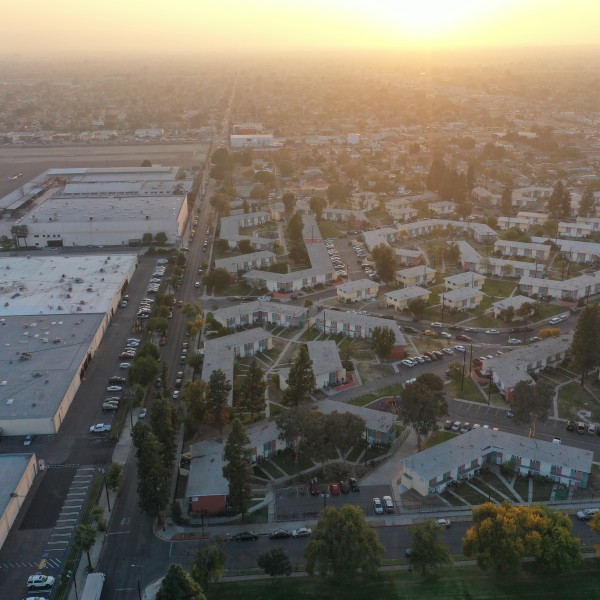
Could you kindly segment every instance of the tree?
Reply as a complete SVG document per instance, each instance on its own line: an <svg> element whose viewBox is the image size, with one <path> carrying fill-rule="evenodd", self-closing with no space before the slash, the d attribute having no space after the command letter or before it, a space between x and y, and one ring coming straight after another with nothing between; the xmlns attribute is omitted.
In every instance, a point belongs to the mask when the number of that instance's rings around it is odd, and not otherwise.
<svg viewBox="0 0 600 600"><path fill-rule="evenodd" d="M93 570L90 554L89 553L94 544L96 539L97 531L93 526L85 524L79 524L75 531L75 543L80 546L82 550L87 554L89 572Z"/></svg>
<svg viewBox="0 0 600 600"><path fill-rule="evenodd" d="M204 278L204 283L207 288L214 291L216 293L222 293L233 281L231 274L226 269L220 268L215 268Z"/></svg>
<svg viewBox="0 0 600 600"><path fill-rule="evenodd" d="M233 508L244 517L252 496L252 488L253 470L249 455L250 440L240 420L236 418L232 424L232 428L224 448L224 459L223 474L229 483L229 494Z"/></svg>
<svg viewBox="0 0 600 600"><path fill-rule="evenodd" d="M589 522L590 527L596 534L600 535L600 512L597 512L592 518ZM597 554L600 554L600 543L595 545L595 550Z"/></svg>
<svg viewBox="0 0 600 600"><path fill-rule="evenodd" d="M301 213L296 212L291 217L288 222L286 231L288 236L292 242L301 242L303 239L303 221Z"/></svg>
<svg viewBox="0 0 600 600"><path fill-rule="evenodd" d="M262 554L257 558L257 563L259 567L263 569L266 573L272 577L289 576L292 571L292 566L288 556L281 547L277 547Z"/></svg>
<svg viewBox="0 0 600 600"><path fill-rule="evenodd" d="M530 437L535 437L536 426L537 422L545 422L548 416L548 412L552 406L553 390L546 382L542 381L535 383L528 381L520 381L514 387L513 393L512 408L515 423L520 424L527 424L530 428Z"/></svg>
<svg viewBox="0 0 600 600"><path fill-rule="evenodd" d="M434 158L431 165L429 173L427 177L426 186L428 190L433 191L439 191L446 167L443 159L438 153Z"/></svg>
<svg viewBox="0 0 600 600"><path fill-rule="evenodd" d="M410 561L421 575L425 576L430 567L434 568L442 564L450 564L452 559L448 548L442 545L439 539L439 529L434 522L429 521L424 524L415 525L411 528L413 532L411 547Z"/></svg>
<svg viewBox="0 0 600 600"><path fill-rule="evenodd" d="M138 384L144 386L148 385L156 377L160 371L160 365L156 360L150 356L143 356L139 357L136 355L128 370L128 381L132 384Z"/></svg>
<svg viewBox="0 0 600 600"><path fill-rule="evenodd" d="M595 216L595 200L593 190L591 187L587 187L584 191L580 204L579 209L579 216L587 217L591 217Z"/></svg>
<svg viewBox="0 0 600 600"><path fill-rule="evenodd" d="M222 370L218 369L211 373L208 383L206 398L207 412L211 417L212 421L219 429L221 435L223 426L228 420L230 411L229 408L229 394L232 388L231 384Z"/></svg>
<svg viewBox="0 0 600 600"><path fill-rule="evenodd" d="M551 337L557 337L562 334L562 330L557 327L547 327L539 330L538 335L541 339L545 339Z"/></svg>
<svg viewBox="0 0 600 600"><path fill-rule="evenodd" d="M283 160L278 164L280 175L285 178L293 176L294 171L293 164L288 160Z"/></svg>
<svg viewBox="0 0 600 600"><path fill-rule="evenodd" d="M310 457L319 462L326 462L329 457L336 455L338 448L344 456L351 447L360 445L366 426L364 419L347 412L339 413L335 411L327 415L319 415L314 419L310 419L306 422L307 432L304 445L307 453Z"/></svg>
<svg viewBox="0 0 600 600"><path fill-rule="evenodd" d="M188 409L185 422L186 426L186 430L188 434L192 434L196 430L200 423L204 422L208 413L207 397L208 383L201 380L199 381L191 381L187 383L182 391L181 397Z"/></svg>
<svg viewBox="0 0 600 600"><path fill-rule="evenodd" d="M343 203L346 201L348 193L346 188L343 184L335 182L329 185L326 191L327 198L330 204L334 204Z"/></svg>
<svg viewBox="0 0 600 600"><path fill-rule="evenodd" d="M548 205L547 207L552 219L559 219L562 215L563 201L565 190L562 181L558 180L554 186L553 191L548 201Z"/></svg>
<svg viewBox="0 0 600 600"><path fill-rule="evenodd" d="M435 431L439 428L438 420L448 414L447 403L443 394L443 382L436 375L426 373L418 377L415 383L406 387L401 394L401 404L402 416L404 423L413 427L417 434L418 448L421 449L421 435ZM441 391L430 386L431 382L427 380L433 376L441 382ZM429 378L423 380L425 376Z"/></svg>
<svg viewBox="0 0 600 600"><path fill-rule="evenodd" d="M161 458L165 467L168 471L172 470L177 450L176 435L179 421L176 410L172 403L164 397L153 400L150 422L153 432L162 446Z"/></svg>
<svg viewBox="0 0 600 600"><path fill-rule="evenodd" d="M194 581L198 583L203 590L208 590L211 584L215 582L226 573L226 564L227 556L219 542L214 542L197 551L194 561L191 566L191 575Z"/></svg>
<svg viewBox="0 0 600 600"><path fill-rule="evenodd" d="M118 490L121 484L123 476L124 468L123 464L113 462L110 466L106 475L106 483L110 489L114 491Z"/></svg>
<svg viewBox="0 0 600 600"><path fill-rule="evenodd" d="M239 251L243 254L248 254L252 252L253 250L250 240L246 239L243 239L238 242L238 247Z"/></svg>
<svg viewBox="0 0 600 600"><path fill-rule="evenodd" d="M512 196L513 192L512 187L507 185L503 188L501 199L501 215L508 216L512 214Z"/></svg>
<svg viewBox="0 0 600 600"><path fill-rule="evenodd" d="M313 421L319 418L318 414L304 407L294 407L279 414L276 418L276 423L279 430L279 438L285 441L287 446L291 447L293 451L295 464L297 464L300 450L310 435L314 430Z"/></svg>
<svg viewBox="0 0 600 600"><path fill-rule="evenodd" d="M295 205L296 199L294 194L290 192L285 192L282 197L282 202L284 205L284 209L286 216L292 215L291 214Z"/></svg>
<svg viewBox="0 0 600 600"><path fill-rule="evenodd" d="M162 231L155 233L154 239L157 245L163 245L167 243L167 238L168 240L166 233Z"/></svg>
<svg viewBox="0 0 600 600"><path fill-rule="evenodd" d="M152 167L152 163L150 160L146 159L141 163L141 167Z"/></svg>
<svg viewBox="0 0 600 600"><path fill-rule="evenodd" d="M182 565L174 563L170 565L166 575L161 583L161 585L156 595L155 600L207 600L200 586L184 569Z"/></svg>
<svg viewBox="0 0 600 600"><path fill-rule="evenodd" d="M574 334L570 350L572 362L579 371L581 375L581 386L584 386L586 374L600 363L600 344L597 343L600 338L600 311L597 304L586 307L580 314Z"/></svg>
<svg viewBox="0 0 600 600"><path fill-rule="evenodd" d="M337 581L351 582L359 572L368 577L375 576L381 564L382 558L385 550L374 529L367 525L363 511L357 506L346 504L340 510L330 507L326 508L313 532L305 553L307 571L311 576L317 571L323 578L330 572Z"/></svg>
<svg viewBox="0 0 600 600"><path fill-rule="evenodd" d="M284 392L282 400L285 405L290 406L297 406L307 400L314 389L316 384L311 360L306 345L302 345L289 372L287 383L288 386Z"/></svg>
<svg viewBox="0 0 600 600"><path fill-rule="evenodd" d="M376 266L377 271L380 277L387 283L393 281L397 267L397 261L393 250L387 243L381 243L374 248L372 252L372 258Z"/></svg>
<svg viewBox="0 0 600 600"><path fill-rule="evenodd" d="M266 383L264 377L264 372L259 366L255 358L253 359L249 367L248 371L240 389L239 400L240 407L250 413L251 422L254 422L254 414L260 414L265 407L265 401Z"/></svg>
<svg viewBox="0 0 600 600"><path fill-rule="evenodd" d="M192 352L187 355L186 360L187 365L193 369L192 374L192 381L194 381L197 373L201 370L203 363L204 355L198 352Z"/></svg>
<svg viewBox="0 0 600 600"><path fill-rule="evenodd" d="M448 365L447 373L449 378L453 381L460 381L462 378L464 365L458 362L453 362Z"/></svg>
<svg viewBox="0 0 600 600"><path fill-rule="evenodd" d="M423 299L417 298L408 302L408 310L413 314L415 318L421 318L425 312L427 306L427 302Z"/></svg>
<svg viewBox="0 0 600 600"><path fill-rule="evenodd" d="M561 217L567 219L571 217L571 192L565 188L561 200L560 211L561 209Z"/></svg>
<svg viewBox="0 0 600 600"><path fill-rule="evenodd" d="M373 329L371 341L371 348L380 360L388 359L395 342L396 338L394 331L390 327L384 326L385 327L377 326Z"/></svg>
<svg viewBox="0 0 600 600"><path fill-rule="evenodd" d="M326 201L322 198L318 197L311 197L309 204L310 210L315 214L317 221L321 221L322 214L327 205Z"/></svg>
<svg viewBox="0 0 600 600"><path fill-rule="evenodd" d="M133 442L137 451L136 455L138 463L138 504L141 510L155 519L167 507L169 496L169 479L170 473L162 461L158 460L163 450L162 445L150 428L148 424L139 420L133 428Z"/></svg>

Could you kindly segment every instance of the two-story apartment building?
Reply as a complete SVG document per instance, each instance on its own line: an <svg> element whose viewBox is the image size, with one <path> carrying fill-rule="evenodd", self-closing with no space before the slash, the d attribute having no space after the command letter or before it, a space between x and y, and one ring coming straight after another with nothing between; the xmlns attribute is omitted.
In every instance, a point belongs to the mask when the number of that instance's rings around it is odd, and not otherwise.
<svg viewBox="0 0 600 600"><path fill-rule="evenodd" d="M438 202L434 202L428 205L428 208L431 214L436 217L446 217L451 216L455 213L456 207L456 203L449 201L442 201Z"/></svg>
<svg viewBox="0 0 600 600"><path fill-rule="evenodd" d="M587 238L595 231L594 224L587 222L558 222L558 235L562 237L579 238Z"/></svg>
<svg viewBox="0 0 600 600"><path fill-rule="evenodd" d="M215 259L215 269L224 269L231 273L234 277L240 272L244 272L253 269L264 269L276 262L276 253L267 250L257 252L219 259Z"/></svg>
<svg viewBox="0 0 600 600"><path fill-rule="evenodd" d="M520 291L527 294L532 295L544 296L562 300L568 302L576 302L591 295L600 293L600 278L589 275L581 275L573 278L561 281L525 276L520 279L519 284Z"/></svg>
<svg viewBox="0 0 600 600"><path fill-rule="evenodd" d="M397 282L405 287L426 285L435 281L436 271L424 265L413 267L396 271L395 278Z"/></svg>
<svg viewBox="0 0 600 600"><path fill-rule="evenodd" d="M351 281L347 283L336 286L337 297L340 301L348 303L369 301L377 296L380 284L369 279L358 279L360 280Z"/></svg>
<svg viewBox="0 0 600 600"><path fill-rule="evenodd" d="M468 271L444 278L445 290L451 290L463 288L474 288L481 289L486 279L483 275L470 271Z"/></svg>
<svg viewBox="0 0 600 600"><path fill-rule="evenodd" d="M465 287L455 289L442 293L440 296L442 302L447 308L462 311L475 308L481 303L485 294L478 288Z"/></svg>
<svg viewBox="0 0 600 600"><path fill-rule="evenodd" d="M547 261L550 255L551 246L542 244L503 240L496 240L494 246L494 250L504 256L514 256L527 258L542 261Z"/></svg>
<svg viewBox="0 0 600 600"><path fill-rule="evenodd" d="M301 306L261 300L228 306L213 311L213 319L223 326L231 329L235 329L252 325L260 325L267 324L289 328L296 328L303 327L307 321L307 309Z"/></svg>
<svg viewBox="0 0 600 600"><path fill-rule="evenodd" d="M399 311L407 310L410 302L417 299L421 299L428 303L431 292L429 290L416 286L412 286L386 293L384 295L386 306L394 308Z"/></svg>
<svg viewBox="0 0 600 600"><path fill-rule="evenodd" d="M344 384L346 380L346 369L343 367L336 342L331 339L326 341L310 341L306 343L309 357L312 362L312 368L315 379L315 387L318 389Z"/></svg>
<svg viewBox="0 0 600 600"><path fill-rule="evenodd" d="M415 249L399 248L394 248L394 252L398 263L402 265L407 267L411 267L416 266L422 263L424 259L423 255L420 251Z"/></svg>

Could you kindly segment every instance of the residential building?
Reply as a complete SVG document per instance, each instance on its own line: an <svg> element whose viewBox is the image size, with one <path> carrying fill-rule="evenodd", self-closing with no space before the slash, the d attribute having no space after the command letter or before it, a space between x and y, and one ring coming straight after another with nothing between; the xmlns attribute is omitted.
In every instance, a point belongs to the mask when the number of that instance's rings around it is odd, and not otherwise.
<svg viewBox="0 0 600 600"><path fill-rule="evenodd" d="M239 233L241 228L251 228L268 223L270 213L263 211L250 213L242 213L220 218L220 227L219 238L227 241L230 248L235 249L241 240L248 240L253 248L260 250L269 250L273 248L274 239L260 236L258 232L254 232L254 235L244 235Z"/></svg>
<svg viewBox="0 0 600 600"><path fill-rule="evenodd" d="M424 258L422 253L418 250L414 249L398 248L393 248L398 263L407 267L417 266L422 263Z"/></svg>
<svg viewBox="0 0 600 600"><path fill-rule="evenodd" d="M463 288L474 288L481 289L486 279L484 276L474 272L462 272L455 275L444 278L445 290L451 290Z"/></svg>
<svg viewBox="0 0 600 600"><path fill-rule="evenodd" d="M523 232L527 232L531 226L531 222L525 218L500 216L497 220L498 226L501 231L505 231L509 229L517 229Z"/></svg>
<svg viewBox="0 0 600 600"><path fill-rule="evenodd" d="M188 509L188 514L199 517L203 514L207 516L215 516L225 513L229 491L229 483L223 474L224 459L223 455L225 443L221 440L204 440L198 443L190 445L190 461L186 493Z"/></svg>
<svg viewBox="0 0 600 600"><path fill-rule="evenodd" d="M492 303L492 307L494 318L498 318L502 312L512 307L515 313L524 305L529 304L536 305L537 301L529 297L520 295L515 295ZM511 320L512 321L519 318L516 314Z"/></svg>
<svg viewBox="0 0 600 600"><path fill-rule="evenodd" d="M502 194L494 193L482 187L475 187L472 191L471 195L474 201L478 205L482 204L486 206L492 207L496 207L500 205Z"/></svg>
<svg viewBox="0 0 600 600"><path fill-rule="evenodd" d="M440 295L443 305L447 308L462 311L475 308L481 303L485 294L480 289L467 287L469 288L460 288L445 292Z"/></svg>
<svg viewBox="0 0 600 600"><path fill-rule="evenodd" d="M395 241L398 234L398 229L391 227L383 227L378 229L369 231L365 231L361 234L365 245L369 252L370 252L377 246L381 244L390 244Z"/></svg>
<svg viewBox="0 0 600 600"><path fill-rule="evenodd" d="M410 206L400 208L396 207L387 207L388 214L396 221L405 222L411 221L415 220L418 216L418 210L411 206Z"/></svg>
<svg viewBox="0 0 600 600"><path fill-rule="evenodd" d="M424 265L418 266L396 271L395 276L396 281L405 287L408 287L417 285L422 286L434 282L436 277L436 271Z"/></svg>
<svg viewBox="0 0 600 600"><path fill-rule="evenodd" d="M539 212L534 212L520 211L516 214L518 218L526 220L531 226L543 226L547 221L549 217L547 213Z"/></svg>
<svg viewBox="0 0 600 600"><path fill-rule="evenodd" d="M270 324L278 327L295 328L303 327L307 321L307 309L297 305L261 300L228 306L213 311L213 319L223 326L232 329L254 325Z"/></svg>
<svg viewBox="0 0 600 600"><path fill-rule="evenodd" d="M488 276L498 276L517 277L543 275L545 271L545 263L534 263L489 257L485 257L475 250L471 245L464 241L458 241L457 244L460 254L460 259L462 266L465 271L473 271Z"/></svg>
<svg viewBox="0 0 600 600"><path fill-rule="evenodd" d="M312 368L315 378L315 387L318 389L338 386L346 382L346 370L342 364L336 342L331 339L326 341L310 341L306 343L309 357L312 362Z"/></svg>
<svg viewBox="0 0 600 600"><path fill-rule="evenodd" d="M353 222L353 227L359 228L368 223L368 220L363 211L342 209L329 207L327 207L323 210L322 219L335 222L345 222L343 223Z"/></svg>
<svg viewBox="0 0 600 600"><path fill-rule="evenodd" d="M560 249L562 256L572 262L575 262L581 264L590 264L595 265L600 263L600 243L558 239L556 242Z"/></svg>
<svg viewBox="0 0 600 600"><path fill-rule="evenodd" d="M384 295L386 304L388 307L392 307L399 311L407 310L410 302L417 299L420 299L428 302L431 291L417 286L412 286L386 293Z"/></svg>
<svg viewBox="0 0 600 600"><path fill-rule="evenodd" d="M441 201L439 202L434 202L428 205L429 212L436 217L445 217L453 215L455 211L456 207L455 203L450 201Z"/></svg>
<svg viewBox="0 0 600 600"><path fill-rule="evenodd" d="M226 270L236 277L239 272L245 272L252 269L263 269L275 263L277 255L271 251L266 250L257 252L235 256L218 259L215 259L214 268Z"/></svg>
<svg viewBox="0 0 600 600"><path fill-rule="evenodd" d="M595 230L595 224L586 221L584 222L558 222L558 235L562 237L581 238L588 238Z"/></svg>
<svg viewBox="0 0 600 600"><path fill-rule="evenodd" d="M273 146L276 144L272 133L249 133L247 134L234 134L230 135L230 145L232 149L243 148L263 148Z"/></svg>
<svg viewBox="0 0 600 600"><path fill-rule="evenodd" d="M478 428L412 455L401 461L401 492L412 489L424 497L444 490L450 482L468 479L479 473L481 468L488 465L496 465L511 462L520 474L526 476L538 475L548 477L553 481L577 488L586 488L590 477L593 459L593 452L575 447L490 429ZM522 498L526 503L528 498Z"/></svg>
<svg viewBox="0 0 600 600"><path fill-rule="evenodd" d="M545 261L549 258L551 249L550 245L504 240L496 240L494 246L494 250L505 256L512 256L523 257L538 260Z"/></svg>
<svg viewBox="0 0 600 600"><path fill-rule="evenodd" d="M325 334L341 334L353 338L371 339L373 331L376 327L384 327L391 328L395 334L395 339L394 346L392 350L392 358L404 356L405 339L397 323L392 320L360 313L355 311L343 311L327 309L319 313L315 318L314 326Z"/></svg>
<svg viewBox="0 0 600 600"><path fill-rule="evenodd" d="M369 279L358 279L360 280L351 281L347 283L336 286L337 297L340 301L349 303L352 302L367 301L376 298L380 284Z"/></svg>
<svg viewBox="0 0 600 600"><path fill-rule="evenodd" d="M521 277L519 284L520 291L533 296L548 297L570 302L576 302L591 295L600 293L600 279L590 275L582 275L562 281L526 276Z"/></svg>
<svg viewBox="0 0 600 600"><path fill-rule="evenodd" d="M539 372L547 366L555 366L568 357L572 338L572 332L556 337L547 338L533 344L516 348L500 356L492 358L486 358L483 362L482 371L491 373L493 382L509 403L512 399L515 385L522 381L535 383L530 374Z"/></svg>

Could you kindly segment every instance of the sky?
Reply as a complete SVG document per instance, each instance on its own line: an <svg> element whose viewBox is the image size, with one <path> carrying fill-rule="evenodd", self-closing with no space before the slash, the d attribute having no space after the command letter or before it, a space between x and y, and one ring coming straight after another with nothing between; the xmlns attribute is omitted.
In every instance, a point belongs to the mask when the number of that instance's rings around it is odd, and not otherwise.
<svg viewBox="0 0 600 600"><path fill-rule="evenodd" d="M242 53L254 51L318 50L324 48L394 50L493 47L528 47L598 44L600 25L600 0L69 0L21 0L3 3L0 20L0 55L113 55L190 55L209 52Z"/></svg>

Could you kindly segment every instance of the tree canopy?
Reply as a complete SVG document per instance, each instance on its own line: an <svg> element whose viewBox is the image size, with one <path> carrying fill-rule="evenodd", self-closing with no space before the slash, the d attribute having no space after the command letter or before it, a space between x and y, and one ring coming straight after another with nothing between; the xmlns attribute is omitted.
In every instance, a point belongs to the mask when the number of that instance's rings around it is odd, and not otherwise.
<svg viewBox="0 0 600 600"><path fill-rule="evenodd" d="M310 357L306 345L302 345L289 372L287 383L288 386L283 393L283 403L288 406L297 406L308 399L315 387L315 378Z"/></svg>
<svg viewBox="0 0 600 600"><path fill-rule="evenodd" d="M387 283L393 281L397 267L397 261L393 249L388 244L382 243L374 247L372 254L372 258L376 266L377 272L381 278Z"/></svg>
<svg viewBox="0 0 600 600"><path fill-rule="evenodd" d="M331 507L326 508L313 532L305 553L307 572L311 575L317 572L324 577L330 572L336 580L344 582L351 582L359 572L368 577L375 576L381 564L382 558L385 550L374 529L367 525L362 509L353 505L347 504L338 510Z"/></svg>
<svg viewBox="0 0 600 600"><path fill-rule="evenodd" d="M201 588L184 569L181 564L174 563L169 566L169 568L156 595L156 600L207 600Z"/></svg>
<svg viewBox="0 0 600 600"><path fill-rule="evenodd" d="M600 345L598 341L600 338L600 310L598 305L594 304L585 308L580 314L574 334L570 350L572 363L579 371L581 378L581 385L583 386L588 372L600 363Z"/></svg>
<svg viewBox="0 0 600 600"><path fill-rule="evenodd" d="M412 527L413 535L411 543L411 550L410 561L421 575L425 576L429 568L434 568L442 564L448 564L453 562L448 548L442 545L439 539L439 528L433 521L429 521L423 524L419 524Z"/></svg>
<svg viewBox="0 0 600 600"><path fill-rule="evenodd" d="M253 359L246 374L239 391L238 402L240 408L250 413L251 422L254 421L254 416L261 413L264 410L266 402L265 398L266 386L266 382L264 376L264 372L260 367L255 359Z"/></svg>
<svg viewBox="0 0 600 600"><path fill-rule="evenodd" d="M228 421L230 412L229 403L229 394L232 388L231 384L222 370L218 369L211 373L208 383L208 387L206 393L206 404L207 412L210 416L213 422L219 429L219 433L222 433L223 425Z"/></svg>
<svg viewBox="0 0 600 600"><path fill-rule="evenodd" d="M227 556L223 549L221 544L217 541L201 548L197 552L191 567L191 575L193 580L200 585L203 590L208 590L211 584L217 581L226 571L225 565L226 565Z"/></svg>
<svg viewBox="0 0 600 600"><path fill-rule="evenodd" d="M292 571L292 566L288 556L281 547L277 547L262 554L257 558L257 563L259 567L263 569L266 573L272 577L289 576Z"/></svg>
<svg viewBox="0 0 600 600"><path fill-rule="evenodd" d="M224 449L225 464L223 468L223 474L229 483L229 495L235 511L245 515L252 496L252 488L253 470L249 455L250 440L240 420L234 418L231 431L228 436Z"/></svg>

